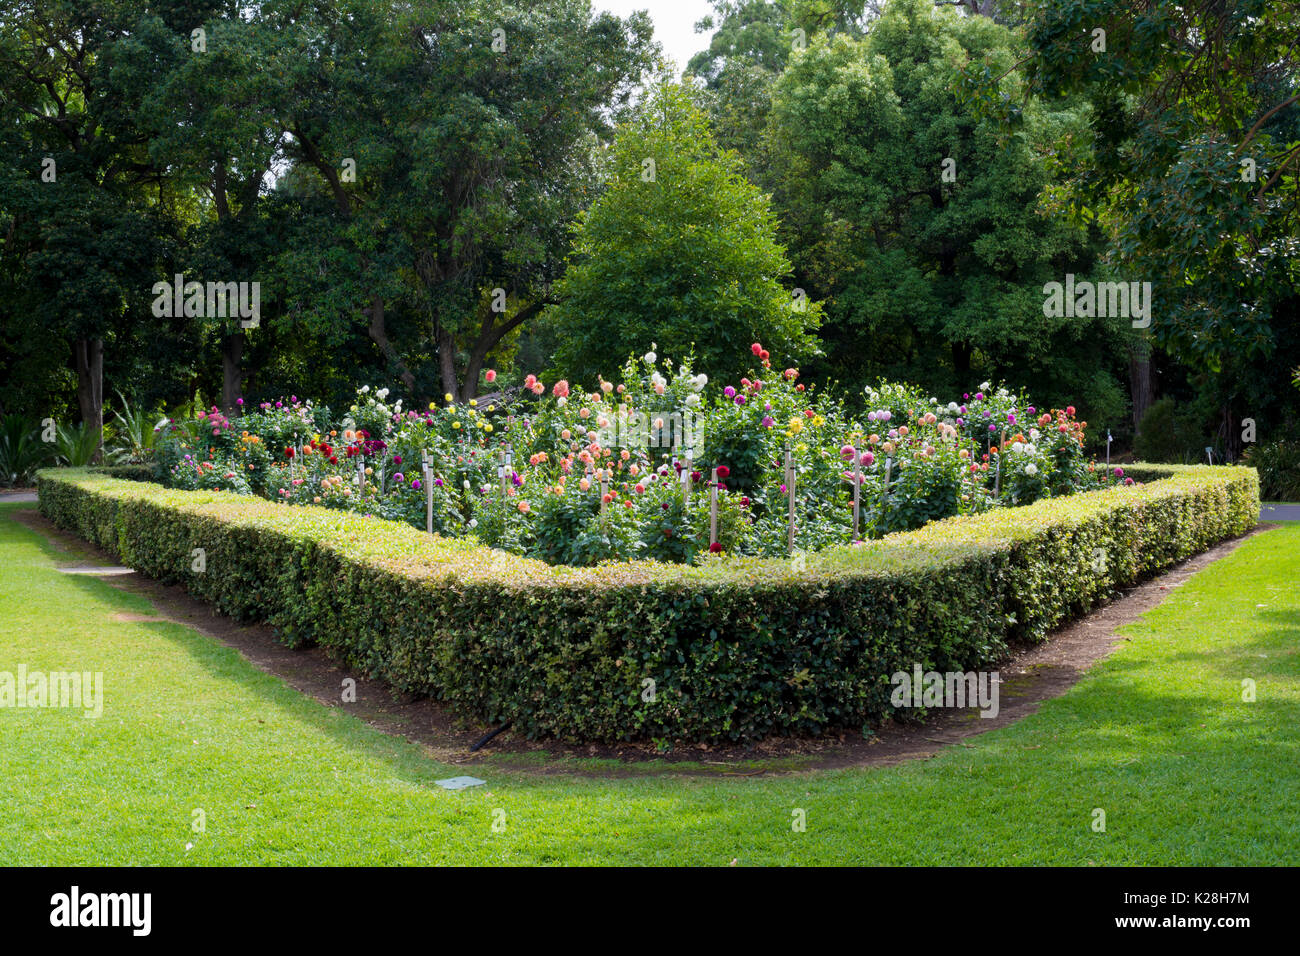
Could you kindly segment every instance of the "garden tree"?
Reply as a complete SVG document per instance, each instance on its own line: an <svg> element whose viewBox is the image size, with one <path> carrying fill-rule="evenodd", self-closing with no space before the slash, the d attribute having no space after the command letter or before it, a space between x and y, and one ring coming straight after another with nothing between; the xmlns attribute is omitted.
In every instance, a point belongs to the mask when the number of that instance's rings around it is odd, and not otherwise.
<svg viewBox="0 0 1300 956"><path fill-rule="evenodd" d="M770 192L775 181L767 129L773 83L786 66L793 51L806 45L810 37L830 31L860 38L871 20L880 14L880 3L856 1L830 3L814 0L714 0L715 15L704 17L696 26L697 33L714 29L708 49L693 56L685 72L704 84L705 92L701 99L720 145L736 150L744 157L747 175L760 187Z"/></svg>
<svg viewBox="0 0 1300 956"><path fill-rule="evenodd" d="M1002 67L1002 94L1021 96L1021 79L1013 73L1016 36L988 18L963 16L921 0L891 0L864 40L819 38L793 60L776 85L771 131L785 176L776 197L800 281L828 303L825 336L834 371L857 382L875 375L912 379L935 391L964 391L982 379L1009 376L1049 401L1079 400L1093 414L1118 415L1123 396L1108 368L1125 331L1116 320L1044 317L1042 286L1071 272L1086 273L1094 250L1085 231L1039 209L1040 195L1054 176L1049 154L1079 121L1072 113L1048 114L1032 102L1025 107L1022 129L1014 134L959 100L954 88L960 67L973 57Z"/></svg>
<svg viewBox="0 0 1300 956"><path fill-rule="evenodd" d="M167 225L156 203L161 171L148 154L148 135L136 121L144 85L114 73L116 49L131 34L143 12L134 3L35 0L0 16L0 91L7 137L16 150L5 155L3 216L7 223L3 252L8 284L22 292L7 311L6 322L27 321L38 315L51 339L70 349L77 375L77 398L82 421L98 434L102 431L104 351L129 336L147 300L139 278L152 272ZM25 314L12 311L19 303Z"/></svg>
<svg viewBox="0 0 1300 956"><path fill-rule="evenodd" d="M594 145L626 105L633 81L654 64L649 19L593 15L588 2L556 0L520 7L488 0L451 3L421 2L383 7L359 4L328 33L328 56L301 62L283 122L290 135L286 152L299 169L311 169L334 206L329 229L320 233L314 246L297 248L279 264L300 277L295 288L309 293L308 275L323 289L302 305L329 320L362 316L371 336L414 393L417 379L403 357L431 339L436 350L440 389L463 401L474 397L487 356L516 329L539 314L562 264L570 223L595 189ZM395 303L410 318L411 340L392 342L386 316Z"/></svg>
<svg viewBox="0 0 1300 956"><path fill-rule="evenodd" d="M264 210L272 173L281 157L286 131L273 117L285 99L285 67L299 56L315 23L300 19L295 7L284 13L270 3L254 11L225 11L202 22L200 39L188 29L173 32L154 20L152 34L133 38L133 67L156 70L161 78L143 105L141 121L149 123L152 155L168 165L173 190L190 192L199 198L197 220L186 229L184 246L165 276L170 283L176 273L201 283L258 283L258 322L238 316L235 302L206 304L226 313L189 316L216 344L222 368L221 404L228 414L237 414L245 377L242 360L250 328L260 327L260 309L271 304L262 292L273 292L265 266L279 246L279 233Z"/></svg>
<svg viewBox="0 0 1300 956"><path fill-rule="evenodd" d="M79 418L90 430L101 433L103 423L105 350L131 342L143 316L148 315L148 287L139 280L154 271L159 257L158 237L160 228L151 210L124 202L70 177L59 190L52 190L37 207L40 217L34 242L22 258L27 293L17 300L26 307L12 317L13 321L34 324L54 341L72 345Z"/></svg>
<svg viewBox="0 0 1300 956"><path fill-rule="evenodd" d="M609 134L633 82L654 58L648 19L592 16L587 3L553 2L528 12L491 2L379 4L346 1L233 7L225 3L32 4L5 26L13 72L4 78L15 94L4 100L22 120L76 145L96 145L94 183L125 209L139 191L169 252L148 268L111 272L117 282L152 281L182 272L191 280L262 280L267 326L252 334L259 354L317 342L351 353L358 324L414 392L404 361L439 360L444 389L471 397L485 356L538 311L546 286L560 268L570 220L594 190L590 160L597 137ZM142 312L148 326L166 333L169 345L215 339L222 361L223 404L231 406L251 370L240 367L247 337L235 321L209 316L161 320ZM4 247L10 287L34 295L13 242ZM506 290L507 314L494 311L496 287ZM50 45L61 29L71 45L58 55ZM193 357L176 363L183 376L196 371ZM276 376L302 364L276 361ZM93 370L98 350L79 350ZM137 381L141 360L123 370ZM396 313L401 350L390 334ZM100 324L116 313L98 308Z"/></svg>
<svg viewBox="0 0 1300 956"><path fill-rule="evenodd" d="M884 0L850 0L832 3L825 0L714 0L714 15L705 16L696 26L697 33L713 30L708 49L697 53L687 64L686 73L702 82L708 92L703 100L719 143L742 153L752 180L768 190L774 184L769 174L771 159L766 132L773 83L786 66L794 49L804 47L813 35L844 35L861 39L884 10ZM1004 23L1022 20L1021 3L993 0L938 0L937 6L949 5L972 15L985 15Z"/></svg>
<svg viewBox="0 0 1300 956"><path fill-rule="evenodd" d="M352 353L354 368L374 367L372 378L398 377L411 396L433 392L432 380L421 374L423 362L436 356L431 325L423 315L413 265L416 255L399 225L408 205L428 200L412 193L394 169L403 150L416 149L406 157L407 170L420 168L425 157L412 142L400 142L388 119L396 115L410 125L409 76L402 76L400 47L410 38L391 21L389 5L345 2L315 4L309 30L300 33L293 54L281 57L282 86L273 111L282 130L286 167L278 172L272 217L285 225L281 248L266 265L285 308L278 320L289 351L312 342L325 354ZM400 350L393 342L393 317L405 308L407 334ZM464 5L443 5L445 18L434 29L441 32L456 16L470 16ZM380 363L355 345L358 331L378 350Z"/></svg>
<svg viewBox="0 0 1300 956"><path fill-rule="evenodd" d="M143 298L130 282L130 270L150 267L153 248L152 226L148 211L99 194L99 190L79 179L69 158L57 150L50 158L65 161L55 182L40 182L42 163L49 151L24 149L0 170L0 283L0 325L8 354L4 358L5 407L40 417L62 417L65 398L47 389L50 382L59 382L76 395L81 420L98 431L102 419L104 341L113 345L129 334L130 303L140 304ZM68 366L70 352L75 377L62 376L57 369Z"/></svg>
<svg viewBox="0 0 1300 956"><path fill-rule="evenodd" d="M555 289L561 304L549 312L561 337L556 362L571 377L590 383L629 355L640 354L657 344L658 354L682 360L693 352L695 368L715 377L736 377L755 364L748 346L761 341L777 362L792 366L816 349L813 333L820 321L820 305L792 295L780 282L790 274L790 264L775 235L775 220L766 196L744 178L740 157L717 146L702 112L681 87L665 83L653 89L632 123L621 131L609 158L610 180L605 192L581 218L570 266Z"/></svg>
<svg viewBox="0 0 1300 956"><path fill-rule="evenodd" d="M686 66L686 71L711 84L715 83L728 65L739 62L776 74L784 68L793 45L791 33L787 26L789 15L786 3L781 0L714 0L713 6L717 16L707 15L696 24L696 33L713 30L708 49L693 56Z"/></svg>
<svg viewBox="0 0 1300 956"><path fill-rule="evenodd" d="M1035 3L1028 33L1030 90L1044 96L1085 95L1093 107L1089 130L1096 161L1076 171L1071 185L1079 214L1106 223L1115 269L1154 283L1157 301L1150 328L1150 339L1201 378L1220 404L1220 434L1231 453L1240 448L1239 414L1285 420L1285 357L1300 350L1300 270L1296 256L1300 201L1300 85L1297 67L1300 4L1294 0L1178 1L1081 0L1070 4ZM986 97L994 70L977 63L970 80Z"/></svg>
<svg viewBox="0 0 1300 956"><path fill-rule="evenodd" d="M713 132L721 146L736 150L744 157L746 174L760 187L771 190L770 161L766 131L773 83L784 67L799 38L788 25L791 17L785 0L739 0L715 0L714 7L718 21L708 49L696 54L687 64L686 73L698 79L705 86L699 100L708 113ZM715 17L707 16L696 25L697 33L714 29Z"/></svg>
<svg viewBox="0 0 1300 956"><path fill-rule="evenodd" d="M43 208L40 176L44 155L33 127L37 120L19 109L10 97L0 96L0 415L19 414L28 418L52 416L64 421L67 410L66 397L57 394L62 389L67 397L75 394L75 377L69 367L67 342L31 316L41 316L47 305L42 292L28 282L30 255L40 247L40 225Z"/></svg>

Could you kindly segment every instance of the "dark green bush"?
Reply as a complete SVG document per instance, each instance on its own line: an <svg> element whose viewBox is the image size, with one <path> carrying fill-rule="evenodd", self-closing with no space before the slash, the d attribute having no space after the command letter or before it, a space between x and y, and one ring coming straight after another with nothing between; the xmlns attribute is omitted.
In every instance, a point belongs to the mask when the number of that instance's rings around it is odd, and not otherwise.
<svg viewBox="0 0 1300 956"><path fill-rule="evenodd" d="M40 438L41 425L39 419L31 419L15 414L9 414L0 419L0 486L26 485L37 469L53 457L51 445L42 442Z"/></svg>
<svg viewBox="0 0 1300 956"><path fill-rule="evenodd" d="M1248 449L1243 460L1259 472L1262 499L1272 501L1300 501L1300 440L1283 439Z"/></svg>
<svg viewBox="0 0 1300 956"><path fill-rule="evenodd" d="M731 741L859 727L891 715L889 675L919 663L927 670L966 671L995 662L1013 639L1042 640L1052 628L1132 584L1257 523L1258 476L1249 468L1146 468L1145 476L1162 480L937 522L917 531L809 554L804 561L728 557L689 567L644 561L584 568L555 567L458 539L432 538L407 525L314 507L289 507L224 492L170 490L70 469L39 472L40 509L46 516L153 578L181 583L228 615L268 621L291 647L316 642L336 658L404 690L441 698L464 716L492 724L510 719L523 734L584 741L639 739ZM192 571L195 548L205 549L206 571ZM642 697L653 680L654 701Z"/></svg>
<svg viewBox="0 0 1300 956"><path fill-rule="evenodd" d="M1181 409L1172 397L1164 397L1153 403L1142 417L1134 441L1134 451L1142 461L1160 463L1189 463L1205 460L1204 449L1206 442L1192 409Z"/></svg>

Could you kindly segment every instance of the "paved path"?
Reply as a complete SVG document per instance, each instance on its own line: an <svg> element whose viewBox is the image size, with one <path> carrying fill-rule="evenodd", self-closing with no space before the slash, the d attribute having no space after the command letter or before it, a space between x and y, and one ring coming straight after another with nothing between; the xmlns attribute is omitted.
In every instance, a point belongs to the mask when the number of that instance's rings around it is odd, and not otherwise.
<svg viewBox="0 0 1300 956"><path fill-rule="evenodd" d="M1261 505L1260 521L1300 521L1300 503L1284 503L1275 505Z"/></svg>
<svg viewBox="0 0 1300 956"><path fill-rule="evenodd" d="M0 504L5 503L17 502L26 503L36 503L38 500L36 492L25 492L10 492L0 493Z"/></svg>

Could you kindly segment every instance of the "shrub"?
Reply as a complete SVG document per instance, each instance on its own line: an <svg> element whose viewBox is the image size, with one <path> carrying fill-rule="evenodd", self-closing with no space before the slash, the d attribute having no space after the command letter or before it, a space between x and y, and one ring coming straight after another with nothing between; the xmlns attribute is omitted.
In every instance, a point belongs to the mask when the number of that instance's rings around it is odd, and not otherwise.
<svg viewBox="0 0 1300 956"><path fill-rule="evenodd" d="M10 413L0 420L0 485L10 486L25 485L32 477L36 469L46 462L51 455L51 447L39 439L40 424L37 420Z"/></svg>
<svg viewBox="0 0 1300 956"><path fill-rule="evenodd" d="M1167 396L1152 403L1141 419L1134 441L1134 451L1142 461L1160 463L1190 463L1204 459L1203 449L1206 444L1194 410L1186 409L1181 411L1173 398Z"/></svg>
<svg viewBox="0 0 1300 956"><path fill-rule="evenodd" d="M107 450L109 458L118 464L143 464L151 459L157 441L168 419L159 412L150 413L143 409L134 406L118 391L118 397L121 409L113 412L117 427Z"/></svg>
<svg viewBox="0 0 1300 956"><path fill-rule="evenodd" d="M1249 448L1244 457L1245 463L1259 472L1262 499L1274 501L1300 501L1300 440L1282 439L1269 443Z"/></svg>
<svg viewBox="0 0 1300 956"><path fill-rule="evenodd" d="M1042 640L1052 628L1128 585L1256 524L1259 482L1251 468L1147 468L1154 482L1041 501L1023 508L949 518L913 532L810 554L805 562L716 556L694 566L638 561L587 568L555 567L462 540L431 537L404 524L316 507L291 507L223 492L170 490L71 470L44 470L38 475L41 513L151 577L178 583L237 618L267 620L291 647L316 642L337 659L405 691L433 695L467 718L492 723L510 720L523 735L585 741L640 739L735 741L863 726L891 715L889 675L920 662L925 670L966 671L994 662L1013 639ZM206 572L192 573L192 548L206 550ZM642 697L653 680L654 701Z"/></svg>
<svg viewBox="0 0 1300 956"><path fill-rule="evenodd" d="M58 425L56 430L55 455L59 463L74 467L83 467L92 464L100 450L101 438L108 441L112 436L111 430L105 424L102 434L85 421L74 425Z"/></svg>

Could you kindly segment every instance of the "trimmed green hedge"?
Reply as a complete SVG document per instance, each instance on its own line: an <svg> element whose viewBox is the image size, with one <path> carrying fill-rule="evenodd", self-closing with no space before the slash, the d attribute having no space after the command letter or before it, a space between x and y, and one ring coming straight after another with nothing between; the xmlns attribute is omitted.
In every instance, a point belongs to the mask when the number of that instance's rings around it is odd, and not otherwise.
<svg viewBox="0 0 1300 956"><path fill-rule="evenodd" d="M1248 468L1143 466L1129 470L1157 481L943 521L867 544L829 549L796 561L721 557L697 567L639 562L584 568L554 567L464 541L430 537L409 526L345 512L275 503L224 492L180 491L72 470L44 470L37 475L41 510L51 521L98 545L148 576L184 585L229 615L269 622L291 647L317 642L336 658L398 688L443 699L463 716L492 724L511 720L519 733L582 741L731 741L861 727L891 714L889 675L919 662L925 670L968 671L995 662L1011 640L1042 640L1052 628L1104 600L1117 586L1130 584L1256 525L1259 507L1257 474ZM206 570L192 571L197 548L205 551Z"/></svg>
<svg viewBox="0 0 1300 956"><path fill-rule="evenodd" d="M121 464L117 465L93 466L86 470L94 474L128 480L145 482L152 481L155 476L153 466L148 464Z"/></svg>

